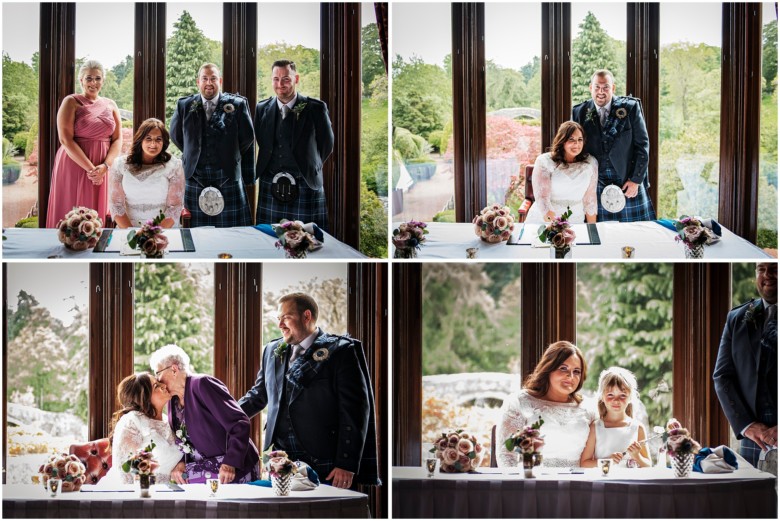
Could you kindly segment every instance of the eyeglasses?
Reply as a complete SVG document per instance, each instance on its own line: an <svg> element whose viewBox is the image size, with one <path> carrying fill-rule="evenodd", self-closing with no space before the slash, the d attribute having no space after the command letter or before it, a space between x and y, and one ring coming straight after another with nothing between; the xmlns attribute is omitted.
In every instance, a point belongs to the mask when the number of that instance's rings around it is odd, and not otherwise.
<svg viewBox="0 0 780 521"><path fill-rule="evenodd" d="M173 366L173 364L172 364L158 371L156 371L155 375L158 379L161 373L162 373Z"/></svg>
<svg viewBox="0 0 780 521"><path fill-rule="evenodd" d="M610 92L612 89L612 85L607 85L603 86L593 85L592 88L597 92Z"/></svg>
<svg viewBox="0 0 780 521"><path fill-rule="evenodd" d="M777 275L777 266L768 267L766 266L761 266L756 268L756 271L755 271L757 275L761 275L772 274Z"/></svg>

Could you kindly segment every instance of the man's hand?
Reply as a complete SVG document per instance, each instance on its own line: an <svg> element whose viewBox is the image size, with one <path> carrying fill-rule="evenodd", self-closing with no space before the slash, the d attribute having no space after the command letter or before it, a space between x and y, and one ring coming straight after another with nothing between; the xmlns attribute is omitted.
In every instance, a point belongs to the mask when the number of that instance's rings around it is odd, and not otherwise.
<svg viewBox="0 0 780 521"><path fill-rule="evenodd" d="M174 468L171 472L171 479L178 484L186 484L189 482L181 475L186 472L186 466L184 462L179 462Z"/></svg>
<svg viewBox="0 0 780 521"><path fill-rule="evenodd" d="M633 182L634 181L627 180L624 184L622 188L626 197L629 198L633 198L637 196L638 190L638 184Z"/></svg>
<svg viewBox="0 0 780 521"><path fill-rule="evenodd" d="M219 478L220 484L227 484L232 483L235 477L235 467L225 464L221 464L219 472Z"/></svg>
<svg viewBox="0 0 780 521"><path fill-rule="evenodd" d="M764 424L759 422L755 422L746 429L744 436L755 442L762 450L766 450L770 447L773 447L777 445L777 427L768 427Z"/></svg>
<svg viewBox="0 0 780 521"><path fill-rule="evenodd" d="M346 489L350 488L352 484L354 473L338 468L334 468L329 474L326 478L326 482L332 480L332 486L339 488Z"/></svg>

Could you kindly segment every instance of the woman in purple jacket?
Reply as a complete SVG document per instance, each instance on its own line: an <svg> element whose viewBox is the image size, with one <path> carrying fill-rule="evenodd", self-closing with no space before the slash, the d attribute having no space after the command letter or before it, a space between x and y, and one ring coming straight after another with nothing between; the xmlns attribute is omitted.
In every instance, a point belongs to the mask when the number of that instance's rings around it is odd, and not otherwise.
<svg viewBox="0 0 780 521"><path fill-rule="evenodd" d="M167 386L172 398L168 405L168 420L183 454L182 460L171 473L171 478L178 483L205 483L206 479L219 476L220 483L244 483L260 479L258 450L250 439L250 421L222 382L212 376L193 374L190 369L189 356L177 345L166 345L151 354L150 364L158 379Z"/></svg>

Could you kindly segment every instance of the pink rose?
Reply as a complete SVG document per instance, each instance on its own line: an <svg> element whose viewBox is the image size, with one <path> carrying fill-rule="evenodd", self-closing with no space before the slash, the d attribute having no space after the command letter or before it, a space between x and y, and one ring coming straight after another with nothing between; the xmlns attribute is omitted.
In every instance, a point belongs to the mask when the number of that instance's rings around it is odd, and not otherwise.
<svg viewBox="0 0 780 521"><path fill-rule="evenodd" d="M57 468L59 475L59 471L64 471L66 467L67 463L67 460L63 458L59 458L55 463L55 467Z"/></svg>
<svg viewBox="0 0 780 521"><path fill-rule="evenodd" d="M87 240L87 247L90 248L94 248L96 245L98 241L98 238L96 237L92 237Z"/></svg>
<svg viewBox="0 0 780 521"><path fill-rule="evenodd" d="M501 235L501 240L504 241L509 240L509 239L511 236L511 232L509 231L503 231Z"/></svg>
<svg viewBox="0 0 780 521"><path fill-rule="evenodd" d="M79 462L71 461L67 465L66 470L67 474L75 477L82 473L82 466Z"/></svg>
<svg viewBox="0 0 780 521"><path fill-rule="evenodd" d="M488 242L491 243L497 243L501 242L501 237L500 235L496 235L491 233L489 237L488 238Z"/></svg>
<svg viewBox="0 0 780 521"><path fill-rule="evenodd" d="M156 241L150 238L145 241L142 246L142 251L148 256L152 256L156 255L158 251Z"/></svg>
<svg viewBox="0 0 780 521"><path fill-rule="evenodd" d="M461 453L468 454L475 448L470 440L465 438L461 438L458 443L457 448Z"/></svg>
<svg viewBox="0 0 780 521"><path fill-rule="evenodd" d="M95 230L95 223L89 220L84 220L79 227L79 231L84 235L88 237L93 234Z"/></svg>
<svg viewBox="0 0 780 521"><path fill-rule="evenodd" d="M687 242L695 242L699 239L703 232L703 228L696 226L688 226L683 229Z"/></svg>
<svg viewBox="0 0 780 521"><path fill-rule="evenodd" d="M459 456L457 450L453 448L449 447L442 452L442 460L445 464L452 465L457 461Z"/></svg>
<svg viewBox="0 0 780 521"><path fill-rule="evenodd" d="M493 223L495 227L501 230L502 230L508 226L508 222L507 218L502 216L499 216L495 218L494 223Z"/></svg>
<svg viewBox="0 0 780 521"><path fill-rule="evenodd" d="M81 222L81 220L80 216L76 215L74 215L68 219L68 227L72 229L78 229L79 226Z"/></svg>
<svg viewBox="0 0 780 521"><path fill-rule="evenodd" d="M448 441L446 438L442 438L437 442L437 446L439 450L444 450L449 447L448 446Z"/></svg>
<svg viewBox="0 0 780 521"><path fill-rule="evenodd" d="M458 457L458 462L464 467L468 466L470 463L470 458L466 455L461 453Z"/></svg>
<svg viewBox="0 0 780 521"><path fill-rule="evenodd" d="M74 241L72 245L71 246L73 250L78 251L82 251L86 250L88 246L86 241Z"/></svg>
<svg viewBox="0 0 780 521"><path fill-rule="evenodd" d="M570 244L573 243L576 237L576 234L573 229L569 228L567 228L562 231L565 241L566 244Z"/></svg>
<svg viewBox="0 0 780 521"><path fill-rule="evenodd" d="M448 435L448 438L449 446L454 447L456 447L459 440L460 440L460 436L456 433L452 433Z"/></svg>
<svg viewBox="0 0 780 521"><path fill-rule="evenodd" d="M169 242L167 237L163 234L159 234L152 237L155 242L158 251L164 251L167 247Z"/></svg>
<svg viewBox="0 0 780 521"><path fill-rule="evenodd" d="M682 428L682 426L680 422L675 418L670 418L666 426L667 430Z"/></svg>
<svg viewBox="0 0 780 521"><path fill-rule="evenodd" d="M489 212L484 216L484 220L488 223L493 223L496 218L496 217L495 213L491 212Z"/></svg>
<svg viewBox="0 0 780 521"><path fill-rule="evenodd" d="M454 473L455 471L455 467L450 464L442 464L441 467L441 472L448 473Z"/></svg>
<svg viewBox="0 0 780 521"><path fill-rule="evenodd" d="M566 244L566 240L564 234L560 233L557 234L552 237L552 245L556 248L561 248L565 246Z"/></svg>

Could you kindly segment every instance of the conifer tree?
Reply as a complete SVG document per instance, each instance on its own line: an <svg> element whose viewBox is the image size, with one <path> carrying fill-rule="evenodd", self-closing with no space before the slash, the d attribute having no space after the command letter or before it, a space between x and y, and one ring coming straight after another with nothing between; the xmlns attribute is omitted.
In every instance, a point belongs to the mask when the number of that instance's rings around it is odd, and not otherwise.
<svg viewBox="0 0 780 521"><path fill-rule="evenodd" d="M175 30L167 42L166 77L167 86L166 91L166 119L169 121L175 108L176 101L181 97L190 95L196 92L196 86L197 72L200 66L208 61L210 54L207 40L202 31L197 26L191 15L185 10L174 25Z"/></svg>
<svg viewBox="0 0 780 521"><path fill-rule="evenodd" d="M611 39L593 13L589 11L583 21L579 26L580 32L572 43L572 99L575 104L590 98L589 85L590 79L594 71L598 69L608 69L615 75L617 65Z"/></svg>

